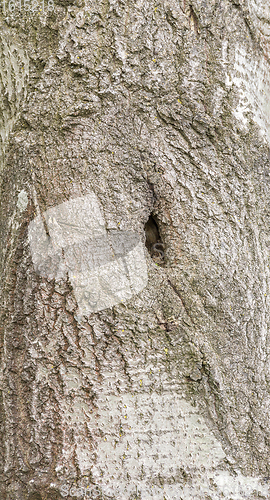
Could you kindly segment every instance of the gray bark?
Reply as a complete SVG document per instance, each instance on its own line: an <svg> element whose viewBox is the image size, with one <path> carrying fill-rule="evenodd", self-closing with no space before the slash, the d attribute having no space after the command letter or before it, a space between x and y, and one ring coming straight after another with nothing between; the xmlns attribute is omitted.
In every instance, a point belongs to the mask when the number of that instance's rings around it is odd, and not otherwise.
<svg viewBox="0 0 270 500"><path fill-rule="evenodd" d="M59 2L34 12L7 4L0 17L1 153L1 369L0 498L6 500L58 500L62 498L147 499L176 499L269 498L270 393L269 336L269 153L270 129L269 87L270 9L264 0L184 0L123 2L119 0ZM76 280L65 267L81 247L80 269L91 245L60 250L46 260L43 252L52 253L52 219L61 213L63 225L80 217L81 205L88 199L93 211L85 212L102 236L100 244L108 249L114 239L132 233L144 255L130 292L114 303L114 280L110 274L109 290L101 307L87 287L88 304L85 315L75 286ZM139 291L137 279L143 281L144 263L147 267L147 281ZM132 262L122 259L131 275ZM111 272L119 265L112 259ZM89 229L80 225L80 235Z"/></svg>

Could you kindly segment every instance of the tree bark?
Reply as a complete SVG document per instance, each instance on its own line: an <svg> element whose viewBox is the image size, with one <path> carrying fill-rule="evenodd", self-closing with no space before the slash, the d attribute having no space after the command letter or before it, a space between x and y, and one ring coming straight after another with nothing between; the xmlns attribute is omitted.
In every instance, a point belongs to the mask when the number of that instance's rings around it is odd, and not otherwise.
<svg viewBox="0 0 270 500"><path fill-rule="evenodd" d="M270 393L269 338L269 201L270 124L269 89L270 9L264 0L187 0L121 2L84 0L41 3L3 4L0 20L1 149L0 252L1 257L0 498L4 500L59 500L63 498L145 499L232 498L269 498Z"/></svg>

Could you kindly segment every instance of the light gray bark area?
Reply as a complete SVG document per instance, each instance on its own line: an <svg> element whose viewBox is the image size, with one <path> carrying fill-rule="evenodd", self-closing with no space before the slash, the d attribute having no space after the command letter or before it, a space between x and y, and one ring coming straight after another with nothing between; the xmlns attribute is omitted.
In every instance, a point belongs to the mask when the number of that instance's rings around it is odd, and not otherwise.
<svg viewBox="0 0 270 500"><path fill-rule="evenodd" d="M86 2L56 3L54 12L36 13L17 12L1 17L0 38L1 133L3 165L1 175L1 386L0 497L4 500L53 500L82 498L111 499L190 499L269 498L270 393L269 340L269 126L269 7L260 0L186 0L122 2L115 0ZM28 241L28 226L35 216L66 201L94 193L101 204L107 229L137 232L145 243L144 227L151 213L156 219L165 250L165 266L157 265L145 248L148 273L148 285L132 299L83 318L77 316L78 304L69 280L49 280L35 273Z"/></svg>

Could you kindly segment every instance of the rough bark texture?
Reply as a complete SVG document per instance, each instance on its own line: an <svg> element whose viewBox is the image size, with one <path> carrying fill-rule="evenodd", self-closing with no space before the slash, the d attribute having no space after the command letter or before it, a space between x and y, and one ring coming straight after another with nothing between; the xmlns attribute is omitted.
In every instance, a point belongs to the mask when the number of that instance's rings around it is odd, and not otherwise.
<svg viewBox="0 0 270 500"><path fill-rule="evenodd" d="M51 12L45 2L44 12L28 12L23 8L1 14L0 40L1 132L1 369L0 500L59 500L63 498L145 499L175 499L270 498L270 448L269 279L269 163L270 119L269 90L270 10L265 0L172 0L168 1L58 0ZM69 279L49 279L35 272L29 245L28 228L35 216L70 199L82 197L94 192L102 208L107 230L131 231L138 234L144 243L148 272L148 285L131 299L87 316L78 316L78 305ZM151 215L154 239L163 241L164 259L149 254L144 228Z"/></svg>

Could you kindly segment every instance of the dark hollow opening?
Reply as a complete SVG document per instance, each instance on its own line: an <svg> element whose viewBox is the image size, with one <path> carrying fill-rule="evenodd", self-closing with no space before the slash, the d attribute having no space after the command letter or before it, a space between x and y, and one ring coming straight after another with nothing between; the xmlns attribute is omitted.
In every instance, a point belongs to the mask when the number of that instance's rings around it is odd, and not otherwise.
<svg viewBox="0 0 270 500"><path fill-rule="evenodd" d="M157 221L152 214L151 214L148 220L145 225L145 232L146 240L145 244L148 251L155 262L159 264L164 264L164 245L161 238Z"/></svg>

